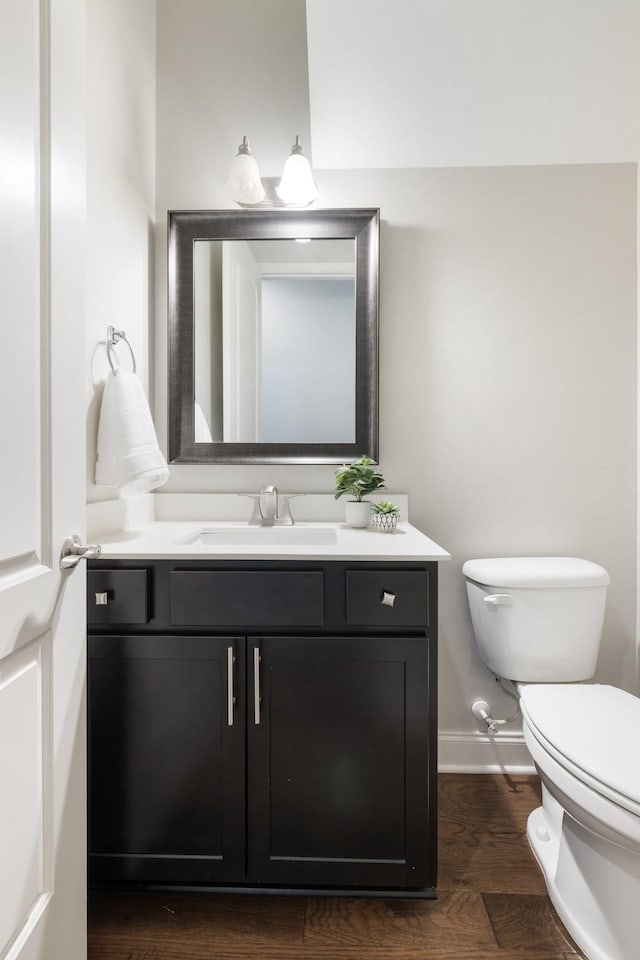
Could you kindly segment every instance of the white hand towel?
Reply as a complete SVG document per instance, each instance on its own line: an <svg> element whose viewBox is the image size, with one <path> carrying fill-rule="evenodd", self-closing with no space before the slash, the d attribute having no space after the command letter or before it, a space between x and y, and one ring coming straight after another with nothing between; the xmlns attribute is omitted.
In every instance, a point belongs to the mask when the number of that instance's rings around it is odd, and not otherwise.
<svg viewBox="0 0 640 960"><path fill-rule="evenodd" d="M170 478L167 464L159 448L157 438L148 404L141 383L135 374L118 367L106 380L101 405L97 443L96 484L119 488L120 496L125 497L147 492L165 483Z"/></svg>

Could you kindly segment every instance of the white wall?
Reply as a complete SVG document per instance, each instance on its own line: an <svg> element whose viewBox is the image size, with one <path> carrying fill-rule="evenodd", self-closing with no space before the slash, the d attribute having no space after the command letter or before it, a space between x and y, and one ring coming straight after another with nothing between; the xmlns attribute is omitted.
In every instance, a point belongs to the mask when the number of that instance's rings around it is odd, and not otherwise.
<svg viewBox="0 0 640 960"><path fill-rule="evenodd" d="M504 165L624 161L640 157L640 111L636 108L640 86L640 4L635 0L307 0L311 118L315 166L334 168Z"/></svg>
<svg viewBox="0 0 640 960"><path fill-rule="evenodd" d="M640 84L640 5L631 0L424 0L307 0L311 124L315 166L331 168L511 165L639 161L640 155L640 119L636 92ZM636 664L625 646L622 670L625 685L640 690L640 629L636 628ZM340 30L330 29L339 15ZM627 437L628 443L637 445L637 437ZM637 592L637 562L633 589Z"/></svg>
<svg viewBox="0 0 640 960"><path fill-rule="evenodd" d="M87 500L112 499L114 490L94 485L97 422L103 382L109 370L104 343L108 324L125 330L135 354L139 376L147 389L149 382L149 335L152 308L155 151L155 0L92 0L87 5L88 94L87 149L87 329L88 333ZM126 346L121 344L115 349L123 364L131 364Z"/></svg>
<svg viewBox="0 0 640 960"><path fill-rule="evenodd" d="M598 679L633 686L636 576L636 166L622 164L395 170L316 170L321 206L380 206L382 218L381 283L381 463L392 489L410 493L412 520L453 554L453 563L442 566L440 609L440 727L454 736L476 731L467 704L480 695L506 713L513 710L475 654L460 568L469 556L529 553L572 553L603 563L613 575ZM306 90L299 22L275 17L301 5L282 0L252 6L254 17L247 42L240 24L246 21L247 3L158 2L158 118L156 412L161 442L166 432L166 235L166 209L230 206L222 189L235 143L244 132L257 144L266 136L275 155L287 128L302 129ZM333 468L320 466L236 467L174 466L167 491L249 491L271 481L283 489L326 492L333 488ZM399 62L368 50L379 71L390 84ZM373 95L378 130L393 128L393 112ZM491 70L490 49L477 71ZM511 162L500 145L494 162ZM465 123L475 124L475 114L466 110ZM502 44L493 18L495 45ZM203 16L196 28L190 17Z"/></svg>
<svg viewBox="0 0 640 960"><path fill-rule="evenodd" d="M166 447L167 412L166 371L166 228L167 210L237 208L224 189L231 163L244 134L248 136L262 176L278 176L298 133L304 146L310 143L307 69L305 0L259 0L157 0L157 91L156 302L155 368L157 372L154 414L160 441ZM267 471L262 480L238 480L237 469L173 467L170 483L163 489L211 490L226 482L228 489L249 489L252 483L279 482L286 474Z"/></svg>
<svg viewBox="0 0 640 960"><path fill-rule="evenodd" d="M589 558L606 566L612 577L598 679L630 688L634 685L636 451L636 167L621 165L442 170L323 172L317 178L326 202L381 206L381 462L392 488L409 492L412 520L453 554L453 563L440 566L441 729L449 731L476 729L466 707L476 695L501 703L494 682L475 654L460 567L469 556L568 554Z"/></svg>
<svg viewBox="0 0 640 960"><path fill-rule="evenodd" d="M278 176L298 133L304 146L309 144L309 122L305 8L302 0L157 0L157 205L159 222L166 218L166 209L209 209L233 206L224 190L231 163L244 134L248 137L262 176Z"/></svg>

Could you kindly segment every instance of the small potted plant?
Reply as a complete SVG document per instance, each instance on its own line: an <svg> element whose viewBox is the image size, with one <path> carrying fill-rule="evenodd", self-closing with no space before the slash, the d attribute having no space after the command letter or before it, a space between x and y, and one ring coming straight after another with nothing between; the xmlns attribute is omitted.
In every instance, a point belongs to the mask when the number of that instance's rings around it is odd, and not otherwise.
<svg viewBox="0 0 640 960"><path fill-rule="evenodd" d="M374 461L364 456L355 460L350 465L344 465L336 470L336 485L335 498L337 499L345 494L350 495L352 499L347 501L345 507L347 525L354 527L365 527L369 525L371 510L371 503L362 499L368 495L384 487L384 478L382 474L376 467Z"/></svg>
<svg viewBox="0 0 640 960"><path fill-rule="evenodd" d="M396 528L399 521L399 507L394 503L388 500L382 500L373 504L371 510L371 523L378 531L392 533Z"/></svg>

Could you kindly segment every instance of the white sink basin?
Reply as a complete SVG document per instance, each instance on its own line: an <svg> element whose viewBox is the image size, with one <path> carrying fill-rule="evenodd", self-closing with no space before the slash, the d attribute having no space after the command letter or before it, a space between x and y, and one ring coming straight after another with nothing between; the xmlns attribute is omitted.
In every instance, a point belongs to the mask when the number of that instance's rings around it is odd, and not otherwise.
<svg viewBox="0 0 640 960"><path fill-rule="evenodd" d="M308 528L300 526L287 527L223 527L204 529L184 540L184 544L205 545L211 546L236 544L255 545L291 545L310 546L333 545L337 543L336 529L326 528Z"/></svg>

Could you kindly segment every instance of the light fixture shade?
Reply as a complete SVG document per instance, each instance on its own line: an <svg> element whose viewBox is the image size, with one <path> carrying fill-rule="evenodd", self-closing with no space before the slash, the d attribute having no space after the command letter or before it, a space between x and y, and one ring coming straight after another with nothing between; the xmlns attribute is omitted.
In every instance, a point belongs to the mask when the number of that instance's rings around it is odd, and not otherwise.
<svg viewBox="0 0 640 960"><path fill-rule="evenodd" d="M299 136L297 136L290 155L286 161L280 183L276 190L278 197L286 204L305 206L311 203L317 196L317 187L313 179L313 174L308 160L304 155L301 148Z"/></svg>
<svg viewBox="0 0 640 960"><path fill-rule="evenodd" d="M241 204L258 204L265 198L265 191L260 176L257 163L251 154L247 137L245 136L232 163L226 188L232 199Z"/></svg>

